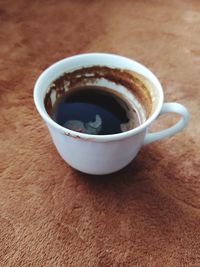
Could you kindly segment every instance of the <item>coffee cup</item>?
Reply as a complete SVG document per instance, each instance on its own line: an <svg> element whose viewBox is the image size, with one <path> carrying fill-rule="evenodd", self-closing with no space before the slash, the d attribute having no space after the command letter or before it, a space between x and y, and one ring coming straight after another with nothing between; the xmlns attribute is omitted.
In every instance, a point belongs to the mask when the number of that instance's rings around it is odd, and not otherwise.
<svg viewBox="0 0 200 267"><path fill-rule="evenodd" d="M45 70L39 77L36 82L34 89L34 102L39 113L47 125L54 144L59 154L69 165L78 170L85 173L97 175L102 175L115 172L123 168L133 160L143 145L169 137L177 133L183 129L188 121L189 115L187 109L182 105L178 103L163 103L164 99L162 86L156 76L147 68L141 64L131 59L117 55L102 53L89 53L87 54L81 54L66 58L55 63ZM102 135L95 135L78 132L71 130L60 125L51 118L45 105L45 100L48 95L51 101L53 96L49 94L50 86L53 82L64 73L76 73L79 80L82 72L84 76L83 83L90 83L99 85L103 85L122 95L131 102L136 99L134 93L141 95L142 102L137 101L137 109L143 109L143 118L140 125L130 130L114 134ZM148 128L158 117L165 113L176 113L180 115L180 120L171 127L158 132L148 133Z"/></svg>

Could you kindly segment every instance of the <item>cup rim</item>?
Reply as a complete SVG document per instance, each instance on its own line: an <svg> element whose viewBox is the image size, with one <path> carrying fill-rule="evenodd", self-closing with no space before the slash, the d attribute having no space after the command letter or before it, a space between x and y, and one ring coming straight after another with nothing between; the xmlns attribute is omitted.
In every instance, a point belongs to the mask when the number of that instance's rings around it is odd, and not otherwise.
<svg viewBox="0 0 200 267"><path fill-rule="evenodd" d="M96 52L98 53L85 53L67 57L56 62L51 65L42 72L36 81L34 88L34 93L33 93L35 105L40 115L44 120L46 122L52 127L64 134L64 135L80 139L101 142L111 141L115 141L130 137L144 130L156 119L159 114L163 104L164 98L163 90L159 80L151 70L140 63L130 58L110 53L102 53ZM147 71L149 75L153 77L156 82L156 84L152 81L157 88L159 95L157 105L154 111L148 119L137 127L127 131L120 133L105 135L93 135L82 133L77 132L66 128L62 126L55 122L41 106L39 99L41 97L39 94L41 86L40 85L46 78L46 74L50 72L60 64L62 63L66 63L71 60L85 57L89 57L94 56L114 57L117 59L121 59L126 60L135 64L139 67ZM115 68L121 68L117 67L117 63ZM143 73L142 76L146 77ZM60 75L64 74L62 72Z"/></svg>

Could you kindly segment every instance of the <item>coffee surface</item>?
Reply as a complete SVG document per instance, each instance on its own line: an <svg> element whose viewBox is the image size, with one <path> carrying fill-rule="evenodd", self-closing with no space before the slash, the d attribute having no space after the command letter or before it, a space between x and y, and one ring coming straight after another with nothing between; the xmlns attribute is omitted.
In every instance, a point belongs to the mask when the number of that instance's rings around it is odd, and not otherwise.
<svg viewBox="0 0 200 267"><path fill-rule="evenodd" d="M136 127L141 123L135 109L123 96L120 96L109 89L105 87L97 86L82 86L80 87L74 88L64 94L59 98L58 98L53 106L53 111L51 116L53 119L55 121L62 126L71 130L78 132L95 135L102 135L115 134L130 130Z"/></svg>

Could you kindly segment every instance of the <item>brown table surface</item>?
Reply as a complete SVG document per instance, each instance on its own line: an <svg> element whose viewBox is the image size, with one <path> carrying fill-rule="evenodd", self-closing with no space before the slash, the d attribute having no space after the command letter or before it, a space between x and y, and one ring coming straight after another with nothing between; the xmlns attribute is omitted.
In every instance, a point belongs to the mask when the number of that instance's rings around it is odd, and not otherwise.
<svg viewBox="0 0 200 267"><path fill-rule="evenodd" d="M0 266L127 266L200 266L200 149L200 26L200 0L146 1L122 1L118 0L108 1L60 1L52 0L46 1L0 0L0 86L1 94L0 117L1 150L0 207ZM35 109L32 96L34 83L41 71L54 62L70 55L92 51L102 51L120 54L140 61L156 73L164 87L165 93L165 101L177 101L187 106L191 115L190 123L184 131L171 138L145 146L134 161L123 170L112 175L99 177L82 174L72 169L59 157L52 143L46 127ZM178 117L170 115L159 119L154 125L152 129L161 129L175 122Z"/></svg>

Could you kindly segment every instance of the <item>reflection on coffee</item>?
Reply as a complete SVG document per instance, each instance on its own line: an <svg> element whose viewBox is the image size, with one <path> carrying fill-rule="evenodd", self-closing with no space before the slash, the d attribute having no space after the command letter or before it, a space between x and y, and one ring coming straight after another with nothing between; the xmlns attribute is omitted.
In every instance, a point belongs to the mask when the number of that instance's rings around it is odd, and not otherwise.
<svg viewBox="0 0 200 267"><path fill-rule="evenodd" d="M115 134L130 130L136 127L140 124L140 120L135 109L124 97L105 87L96 86L96 85L94 86L83 86L74 88L67 92L57 99L53 106L51 116L57 123L66 128L74 131L94 135L102 135Z"/></svg>

